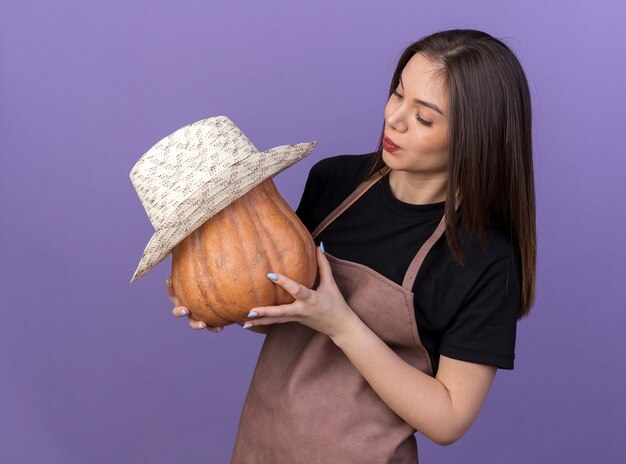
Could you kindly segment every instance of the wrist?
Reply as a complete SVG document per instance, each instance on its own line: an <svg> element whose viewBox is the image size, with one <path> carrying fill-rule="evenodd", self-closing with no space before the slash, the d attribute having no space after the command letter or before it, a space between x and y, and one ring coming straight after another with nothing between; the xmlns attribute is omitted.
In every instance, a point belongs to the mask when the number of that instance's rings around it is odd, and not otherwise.
<svg viewBox="0 0 626 464"><path fill-rule="evenodd" d="M334 344L341 348L343 343L348 339L352 337L365 325L361 319L353 312L351 312L350 316L346 318L346 322L342 324L341 329L337 333L330 337Z"/></svg>

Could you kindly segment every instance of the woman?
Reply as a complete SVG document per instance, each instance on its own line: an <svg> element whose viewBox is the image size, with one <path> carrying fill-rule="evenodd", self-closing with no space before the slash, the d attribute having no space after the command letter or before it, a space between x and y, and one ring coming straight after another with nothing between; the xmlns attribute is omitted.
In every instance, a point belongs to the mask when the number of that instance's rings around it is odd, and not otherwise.
<svg viewBox="0 0 626 464"><path fill-rule="evenodd" d="M467 431L481 408L498 368L512 369L517 321L528 314L534 302L536 249L530 96L525 75L517 59L506 45L486 33L473 30L453 30L434 33L409 46L401 56L392 79L379 148L365 155L341 155L321 160L311 168L297 214L312 233L318 247L319 278L311 290L283 275L267 275L296 299L292 304L252 309L244 327L267 334L243 409L232 462L333 462L417 462L416 430L442 446L455 442ZM188 315L171 291L168 278L167 288L177 317ZM192 328L206 328L190 318Z"/></svg>

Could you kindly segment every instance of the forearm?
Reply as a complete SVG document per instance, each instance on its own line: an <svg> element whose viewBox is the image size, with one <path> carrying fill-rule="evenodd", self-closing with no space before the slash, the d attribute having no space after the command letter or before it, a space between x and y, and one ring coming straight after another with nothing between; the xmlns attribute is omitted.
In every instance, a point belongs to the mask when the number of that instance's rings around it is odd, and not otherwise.
<svg viewBox="0 0 626 464"><path fill-rule="evenodd" d="M405 421L430 439L441 445L450 444L458 438L455 415L451 398L448 391L440 381L413 367L401 358L356 316L352 321L350 329L333 338L333 342L340 348L387 406Z"/></svg>

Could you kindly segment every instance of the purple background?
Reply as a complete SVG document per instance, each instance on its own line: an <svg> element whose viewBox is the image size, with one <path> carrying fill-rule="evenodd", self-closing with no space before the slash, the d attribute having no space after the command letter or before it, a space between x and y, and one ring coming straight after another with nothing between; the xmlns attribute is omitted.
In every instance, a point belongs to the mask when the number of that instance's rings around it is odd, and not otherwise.
<svg viewBox="0 0 626 464"><path fill-rule="evenodd" d="M346 153L366 153L377 145L390 78L402 49L423 35L447 28L478 28L504 40L516 51L528 75L533 101L538 240L537 302L529 318L519 323L515 371L499 371L487 400L471 430L459 441L444 448L417 434L422 463L626 462L624 327L626 251L624 107L626 10L622 1L503 2L491 1L304 2L2 1L0 12L0 195L2 201L0 254L3 320L0 326L0 461L26 463L226 463L230 458L241 408L264 336L231 325L222 333L197 332L173 315L162 283L170 268L170 257L133 285L128 282L153 231L129 179L130 168L153 143L179 127L202 118L226 113L260 150L288 143L319 141L312 154L275 178L278 188L293 208L297 206L309 168L321 158Z"/></svg>

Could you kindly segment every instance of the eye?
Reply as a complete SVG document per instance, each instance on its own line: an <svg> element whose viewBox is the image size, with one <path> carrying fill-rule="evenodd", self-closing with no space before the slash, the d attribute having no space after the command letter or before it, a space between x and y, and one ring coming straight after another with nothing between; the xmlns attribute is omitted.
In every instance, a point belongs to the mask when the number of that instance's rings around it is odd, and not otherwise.
<svg viewBox="0 0 626 464"><path fill-rule="evenodd" d="M422 125L427 126L427 127L432 125L432 122L425 120L419 115L419 112L416 113L416 118ZM392 93L392 94L401 99L403 98L398 92L394 90Z"/></svg>
<svg viewBox="0 0 626 464"><path fill-rule="evenodd" d="M426 126L431 126L432 124L432 122L425 120L420 117L419 113L420 112L416 113L416 119L422 124Z"/></svg>

